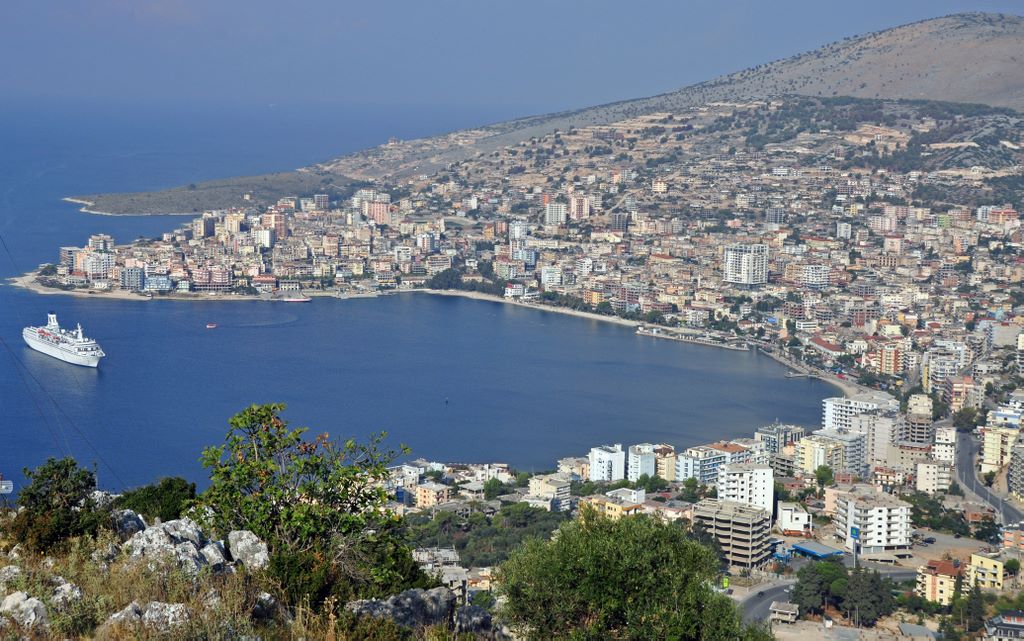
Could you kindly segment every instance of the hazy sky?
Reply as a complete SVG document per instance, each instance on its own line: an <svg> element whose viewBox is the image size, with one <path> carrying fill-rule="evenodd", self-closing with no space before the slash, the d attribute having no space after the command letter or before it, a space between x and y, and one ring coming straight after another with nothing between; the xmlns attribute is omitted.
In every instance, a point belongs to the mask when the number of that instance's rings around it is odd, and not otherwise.
<svg viewBox="0 0 1024 641"><path fill-rule="evenodd" d="M130 102L185 101L192 103L287 103L412 104L540 111L583 106L656 93L813 48L836 39L917 20L964 11L1024 12L1024 1L861 0L857 2L762 0L667 1L441 0L351 2L331 0L0 0L0 98L11 103L47 99Z"/></svg>

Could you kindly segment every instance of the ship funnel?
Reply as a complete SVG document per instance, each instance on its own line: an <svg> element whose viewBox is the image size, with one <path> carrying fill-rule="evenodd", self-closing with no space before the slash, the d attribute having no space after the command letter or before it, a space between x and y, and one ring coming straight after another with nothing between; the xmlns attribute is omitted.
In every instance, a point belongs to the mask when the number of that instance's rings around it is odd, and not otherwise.
<svg viewBox="0 0 1024 641"><path fill-rule="evenodd" d="M47 321L47 327L58 327L57 315L53 312L49 312L47 316L48 320Z"/></svg>

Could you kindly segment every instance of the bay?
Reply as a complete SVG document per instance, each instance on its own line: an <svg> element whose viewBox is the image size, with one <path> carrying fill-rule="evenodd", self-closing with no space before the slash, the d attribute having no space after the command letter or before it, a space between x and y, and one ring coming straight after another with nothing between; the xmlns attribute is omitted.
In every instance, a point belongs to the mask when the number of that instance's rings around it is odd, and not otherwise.
<svg viewBox="0 0 1024 641"><path fill-rule="evenodd" d="M20 481L20 470L66 452L97 469L103 486L113 489L145 483L169 474L203 479L197 459L203 446L221 443L231 414L254 402L286 402L291 422L340 437L361 437L386 429L391 444L405 443L418 456L447 461L505 461L530 472L553 468L558 457L584 454L593 444L666 442L683 447L725 438L749 436L757 427L777 419L813 427L820 422L820 400L837 391L818 381L783 378L784 368L764 356L639 337L628 327L491 302L416 294L352 300L317 299L310 303L127 301L39 295L0 286L0 334L13 353L0 353L0 473ZM9 276L55 258L59 245L82 245L90 233L110 233L120 241L156 235L182 222L174 217L105 217L82 214L59 198L93 191L150 189L226 175L288 169L344 149L339 138L356 147L387 139L402 118L405 132L425 134L449 124L414 114L347 113L341 122L333 112L308 117L303 124L253 115L251 127L215 127L216 120L162 114L159 123L145 117L56 110L9 115L0 131L0 230L12 255L0 254L0 276ZM97 371L70 366L27 349L19 336L23 325L41 323L52 308L66 325L79 321L109 354Z"/></svg>

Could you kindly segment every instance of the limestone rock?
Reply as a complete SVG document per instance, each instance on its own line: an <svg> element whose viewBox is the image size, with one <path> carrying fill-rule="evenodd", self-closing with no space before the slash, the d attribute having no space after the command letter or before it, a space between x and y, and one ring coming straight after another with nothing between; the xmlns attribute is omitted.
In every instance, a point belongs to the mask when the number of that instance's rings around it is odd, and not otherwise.
<svg viewBox="0 0 1024 641"><path fill-rule="evenodd" d="M235 561L242 563L248 570L257 570L266 567L269 563L269 555L267 545L249 530L237 530L229 533L228 539L230 552Z"/></svg>
<svg viewBox="0 0 1024 641"><path fill-rule="evenodd" d="M23 576L23 572L20 567L13 565L9 565L4 567L0 568L0 595L5 594L8 588L15 583L16 580Z"/></svg>
<svg viewBox="0 0 1024 641"><path fill-rule="evenodd" d="M206 537L197 524L193 520L186 518L168 521L161 526L164 530L172 539L176 543L181 543L187 541L192 543L198 548L202 548L207 541Z"/></svg>
<svg viewBox="0 0 1024 641"><path fill-rule="evenodd" d="M172 604L153 601L148 604L142 614L142 621L144 625L159 631L167 631L185 624L188 620L188 613L185 604Z"/></svg>
<svg viewBox="0 0 1024 641"><path fill-rule="evenodd" d="M454 631L456 635L467 633L479 636L489 636L493 635L493 623L491 614L485 609L478 606L469 605L458 608L455 613L454 622Z"/></svg>
<svg viewBox="0 0 1024 641"><path fill-rule="evenodd" d="M346 603L346 609L358 615L367 615L390 619L400 625L414 629L434 625L448 625L452 616L456 600L454 593L447 588L440 587L429 590L415 589L408 590L384 600L363 600Z"/></svg>
<svg viewBox="0 0 1024 641"><path fill-rule="evenodd" d="M124 540L148 528L142 517L132 510L123 509L114 511L111 516L113 528L120 538Z"/></svg>
<svg viewBox="0 0 1024 641"><path fill-rule="evenodd" d="M60 610L66 609L69 606L81 600L82 596L82 591L78 586L58 576L53 580L56 585L51 596L51 603Z"/></svg>
<svg viewBox="0 0 1024 641"><path fill-rule="evenodd" d="M263 621L272 620L283 614L284 610L280 603L270 594L266 592L262 592L257 595L255 603L251 612L252 619L259 621Z"/></svg>
<svg viewBox="0 0 1024 641"><path fill-rule="evenodd" d="M49 625L49 621L46 607L39 599L30 597L24 592L19 591L8 595L0 605L0 614L6 614L21 626L25 628L40 627L45 627Z"/></svg>
<svg viewBox="0 0 1024 641"><path fill-rule="evenodd" d="M226 568L229 563L227 556L227 552L222 541L211 541L204 546L200 551L206 562L214 571L220 571Z"/></svg>
<svg viewBox="0 0 1024 641"><path fill-rule="evenodd" d="M142 622L143 611L139 603L134 601L122 610L111 615L106 622L105 626L133 625Z"/></svg>

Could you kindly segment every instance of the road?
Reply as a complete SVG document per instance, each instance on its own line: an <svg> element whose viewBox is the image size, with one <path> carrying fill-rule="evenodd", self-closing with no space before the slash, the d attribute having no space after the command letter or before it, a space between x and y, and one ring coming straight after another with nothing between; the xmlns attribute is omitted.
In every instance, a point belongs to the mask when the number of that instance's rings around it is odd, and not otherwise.
<svg viewBox="0 0 1024 641"><path fill-rule="evenodd" d="M993 493L978 479L975 469L975 459L980 445L972 434L958 431L957 440L956 466L958 478L963 487L976 495L991 506L999 514L1002 524L1017 523L1024 520L1024 514L1014 506Z"/></svg>
<svg viewBox="0 0 1024 641"><path fill-rule="evenodd" d="M775 601L786 601L789 597L785 590L795 585L796 580L789 579L771 584L739 603L742 610L744 622L748 623L768 621L771 603ZM898 582L916 578L916 570L901 567L881 566L871 566L871 569L877 569L881 575ZM852 558L848 554L844 559L844 564L852 565Z"/></svg>

